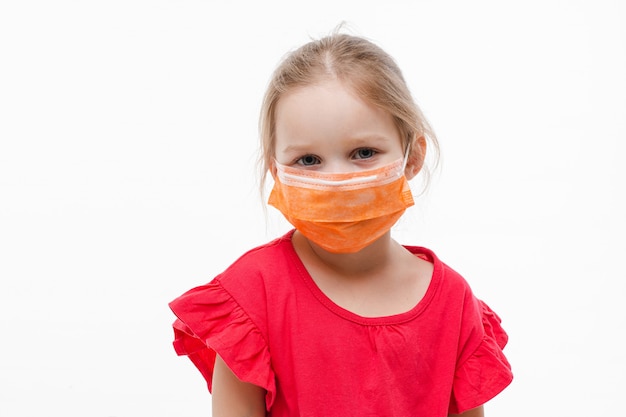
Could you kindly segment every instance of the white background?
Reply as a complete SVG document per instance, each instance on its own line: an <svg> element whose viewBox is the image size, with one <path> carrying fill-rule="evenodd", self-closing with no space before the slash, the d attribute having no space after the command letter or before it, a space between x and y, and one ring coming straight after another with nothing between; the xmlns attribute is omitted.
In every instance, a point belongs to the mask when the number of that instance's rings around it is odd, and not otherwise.
<svg viewBox="0 0 626 417"><path fill-rule="evenodd" d="M375 1L257 2L133 0L101 1L23 1L3 1L0 6L0 416L94 416L101 417L210 415L210 400L204 381L188 360L174 355L167 302L189 288L207 282L246 250L288 230L271 207L265 216L255 174L258 110L269 75L284 53L346 21L353 32L372 39L397 58L415 96L439 136L443 154L442 166L430 189L395 227L400 242L428 246L468 279L477 295L498 311L511 338L506 352L514 368L515 382L487 406L488 416L616 415L623 412L626 366L624 358L625 290L626 66L626 7L622 1Z"/></svg>

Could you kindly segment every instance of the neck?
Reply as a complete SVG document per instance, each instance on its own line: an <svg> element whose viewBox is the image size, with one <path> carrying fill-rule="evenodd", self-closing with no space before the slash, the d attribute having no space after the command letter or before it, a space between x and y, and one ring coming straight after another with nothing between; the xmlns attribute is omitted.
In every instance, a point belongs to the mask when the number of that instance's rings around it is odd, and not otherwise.
<svg viewBox="0 0 626 417"><path fill-rule="evenodd" d="M355 276L363 277L369 274L373 274L389 265L393 257L394 251L399 245L392 239L389 231L371 244L356 253L339 254L326 251L296 231L293 237L293 244L300 256L304 256L321 264L326 268L332 269L334 272L346 277Z"/></svg>

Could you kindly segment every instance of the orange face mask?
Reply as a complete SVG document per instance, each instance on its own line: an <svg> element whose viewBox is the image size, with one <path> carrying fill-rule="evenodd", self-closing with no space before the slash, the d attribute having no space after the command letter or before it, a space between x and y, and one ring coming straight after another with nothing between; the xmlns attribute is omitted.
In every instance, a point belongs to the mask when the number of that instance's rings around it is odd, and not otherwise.
<svg viewBox="0 0 626 417"><path fill-rule="evenodd" d="M376 169L346 173L323 173L285 166L275 162L276 168L275 183L267 203L279 209L289 222L306 237L327 251L334 253L352 253L360 251L387 232L395 223L408 207L414 204L411 192L404 173L405 158Z"/></svg>

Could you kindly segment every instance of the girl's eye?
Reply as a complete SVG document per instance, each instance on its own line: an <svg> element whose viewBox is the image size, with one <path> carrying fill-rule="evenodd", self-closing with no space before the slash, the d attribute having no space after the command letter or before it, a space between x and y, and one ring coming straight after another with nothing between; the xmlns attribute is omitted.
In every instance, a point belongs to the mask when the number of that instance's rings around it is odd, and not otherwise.
<svg viewBox="0 0 626 417"><path fill-rule="evenodd" d="M296 163L297 163L304 166L309 166L317 164L321 163L320 162L319 158L313 155L305 155L297 160Z"/></svg>
<svg viewBox="0 0 626 417"><path fill-rule="evenodd" d="M371 158L377 153L374 149L370 148L360 148L362 149L358 149L353 156L357 159L367 159Z"/></svg>

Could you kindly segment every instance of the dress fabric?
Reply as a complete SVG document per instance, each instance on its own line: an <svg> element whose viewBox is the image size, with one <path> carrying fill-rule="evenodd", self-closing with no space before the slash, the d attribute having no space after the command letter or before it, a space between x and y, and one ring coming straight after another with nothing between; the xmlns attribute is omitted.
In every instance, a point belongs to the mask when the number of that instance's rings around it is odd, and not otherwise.
<svg viewBox="0 0 626 417"><path fill-rule="evenodd" d="M404 246L411 252L433 263L434 269L430 284L422 300L412 310L396 315L372 318L359 316L335 304L318 288L298 257L291 243L292 231L284 236L248 252L209 283L192 289L169 304L176 316L174 348L179 355L187 355L203 375L212 391L212 374L217 352L239 379L265 388L268 416L402 416L442 417L482 405L503 390L512 380L511 368L502 350L508 340L499 318L486 304L475 297L467 283L460 275L439 260L432 251L422 247Z"/></svg>

